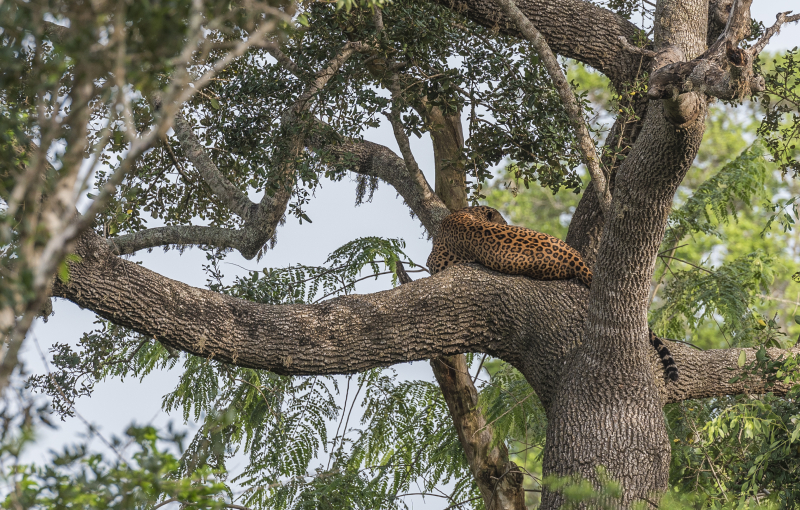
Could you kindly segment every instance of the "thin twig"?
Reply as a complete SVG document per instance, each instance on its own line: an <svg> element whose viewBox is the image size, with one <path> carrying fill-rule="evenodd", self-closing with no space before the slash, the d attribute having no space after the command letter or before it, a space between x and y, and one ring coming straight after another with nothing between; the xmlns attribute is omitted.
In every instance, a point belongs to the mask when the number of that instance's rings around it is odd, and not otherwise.
<svg viewBox="0 0 800 510"><path fill-rule="evenodd" d="M580 107L559 63L543 36L520 10L512 0L498 0L499 4L504 12L514 23L523 35L532 45L536 51L561 99L578 141L578 146L590 175L595 184L601 211L608 217L612 198L606 178L600 166L594 142L591 137Z"/></svg>
<svg viewBox="0 0 800 510"><path fill-rule="evenodd" d="M91 432L97 435L105 445L115 453L121 462L126 463L126 461L114 446L92 425L79 413L75 407L73 402L68 399L59 383L56 380L50 370L49 364L43 352L35 334L31 334L32 338L45 367L48 377L63 399L67 403L71 406L74 413L89 430Z"/></svg>

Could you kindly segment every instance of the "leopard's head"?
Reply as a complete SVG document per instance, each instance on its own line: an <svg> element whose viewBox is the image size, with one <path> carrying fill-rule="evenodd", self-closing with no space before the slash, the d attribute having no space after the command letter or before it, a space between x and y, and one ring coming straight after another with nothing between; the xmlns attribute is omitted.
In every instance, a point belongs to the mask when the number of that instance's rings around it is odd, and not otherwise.
<svg viewBox="0 0 800 510"><path fill-rule="evenodd" d="M496 209L486 206L476 206L470 207L461 210L480 220L500 224L506 225L507 223L500 213Z"/></svg>

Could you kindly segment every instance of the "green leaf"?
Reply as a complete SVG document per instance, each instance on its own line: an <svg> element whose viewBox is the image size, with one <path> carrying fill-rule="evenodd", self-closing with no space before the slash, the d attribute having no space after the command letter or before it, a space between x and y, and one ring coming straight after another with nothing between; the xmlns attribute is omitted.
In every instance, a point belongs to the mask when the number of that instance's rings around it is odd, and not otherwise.
<svg viewBox="0 0 800 510"><path fill-rule="evenodd" d="M746 362L746 353L743 349L740 353L738 360L738 365L740 368L744 367L744 366Z"/></svg>
<svg viewBox="0 0 800 510"><path fill-rule="evenodd" d="M211 105L215 110L219 110L220 106L220 105L217 99L213 98L211 98L210 101Z"/></svg>

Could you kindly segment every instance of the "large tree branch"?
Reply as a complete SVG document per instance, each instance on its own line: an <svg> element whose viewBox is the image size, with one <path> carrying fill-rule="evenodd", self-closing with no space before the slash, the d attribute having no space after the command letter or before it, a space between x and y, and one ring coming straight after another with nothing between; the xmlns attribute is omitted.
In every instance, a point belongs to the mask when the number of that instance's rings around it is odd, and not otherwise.
<svg viewBox="0 0 800 510"><path fill-rule="evenodd" d="M437 234L441 221L449 214L449 210L434 192L422 172L409 168L401 157L385 146L368 141L344 140L332 136L311 136L306 140L308 147L315 151L324 151L334 156L337 163L358 174L379 178L394 187L414 214L419 218L431 237Z"/></svg>
<svg viewBox="0 0 800 510"><path fill-rule="evenodd" d="M285 375L349 373L375 367L469 351L486 351L518 363L521 351L513 345L521 338L528 337L539 321L497 320L509 316L507 298L520 292L506 289L502 277L487 270L465 266L434 279L428 278L407 284L393 290L367 295L352 295L334 299L315 305L262 305L196 288L169 279L138 265L115 256L102 238L90 231L81 236L76 252L82 260L70 264L69 282L56 279L53 286L53 296L66 298L115 322L156 338L167 346L201 356L207 356L244 366L271 370ZM525 288L541 283L526 279Z"/></svg>
<svg viewBox="0 0 800 510"><path fill-rule="evenodd" d="M619 36L632 41L640 30L630 22L608 10L586 1L578 0L521 0L516 3L523 14L536 26L556 54L574 59L590 66L605 74L615 86L635 80L640 58L624 51ZM433 0L462 14L474 22L510 35L521 36L517 24L503 14L495 0Z"/></svg>
<svg viewBox="0 0 800 510"><path fill-rule="evenodd" d="M511 363L523 373L548 409L559 386L562 372L581 344L589 294L583 285L570 281L539 281L521 276L503 275L475 265L458 265L437 275L374 294L345 296L313 305L263 305L188 286L115 256L102 238L89 231L80 236L76 252L82 260L70 263L70 281L54 280L53 296L67 299L114 322L158 339L167 347L244 366L294 375L350 373L375 367L465 352L485 352ZM661 388L663 402L755 391L752 386L726 382L737 374L739 349L699 352L676 342L668 344L681 368L681 380L663 386L663 367L652 349L647 350L651 368ZM586 375L595 378L602 370L596 366L596 373ZM776 386L775 393L785 392L784 386ZM783 351L769 351L772 357ZM749 349L748 360L755 354Z"/></svg>

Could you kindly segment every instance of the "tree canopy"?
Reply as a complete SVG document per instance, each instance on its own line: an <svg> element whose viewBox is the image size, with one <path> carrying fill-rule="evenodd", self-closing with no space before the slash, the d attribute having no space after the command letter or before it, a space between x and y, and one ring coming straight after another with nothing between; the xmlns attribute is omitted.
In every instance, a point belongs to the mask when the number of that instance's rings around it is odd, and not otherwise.
<svg viewBox="0 0 800 510"><path fill-rule="evenodd" d="M0 384L7 392L2 448L7 507L90 507L403 508L408 493L443 496L450 508L554 508L583 502L598 507L652 503L670 489L664 504L721 505L739 502L792 508L798 498L797 315L797 238L800 117L800 54L763 52L778 29L793 30L800 16L781 12L771 27L751 21L749 0L591 3L581 0L402 2L81 2L2 2L0 60L1 327L5 335ZM595 275L591 291L575 281L536 281L467 263L426 278L423 260L411 260L387 217L384 236L352 239L311 266L270 267L270 251L284 222L311 223L308 206L323 182L353 178L356 205L372 200L379 185L394 189L430 239L448 214L472 203L489 203L515 223L561 237L578 250ZM180 370L180 384L163 398L163 406L202 423L194 438L146 427L129 429L132 458L67 449L47 466L19 465L19 453L49 413L25 398L15 403L8 384L26 333L55 296L97 313L98 323L76 343L58 342L50 354L53 371L27 379L64 418L106 378L143 377L156 370ZM128 256L154 248L206 251L207 288L191 287L132 262ZM681 372L678 382L667 382L647 340L648 327L666 338ZM386 366L430 359L437 383L401 380ZM430 136L436 168L432 185L422 172L409 138ZM266 267L232 279L224 278L221 263L233 252ZM360 280L386 274L391 290L356 295ZM390 126L397 151L370 138L379 125ZM247 467L231 479L227 462L238 452L248 456ZM364 412L358 428L349 418L358 401Z"/></svg>

